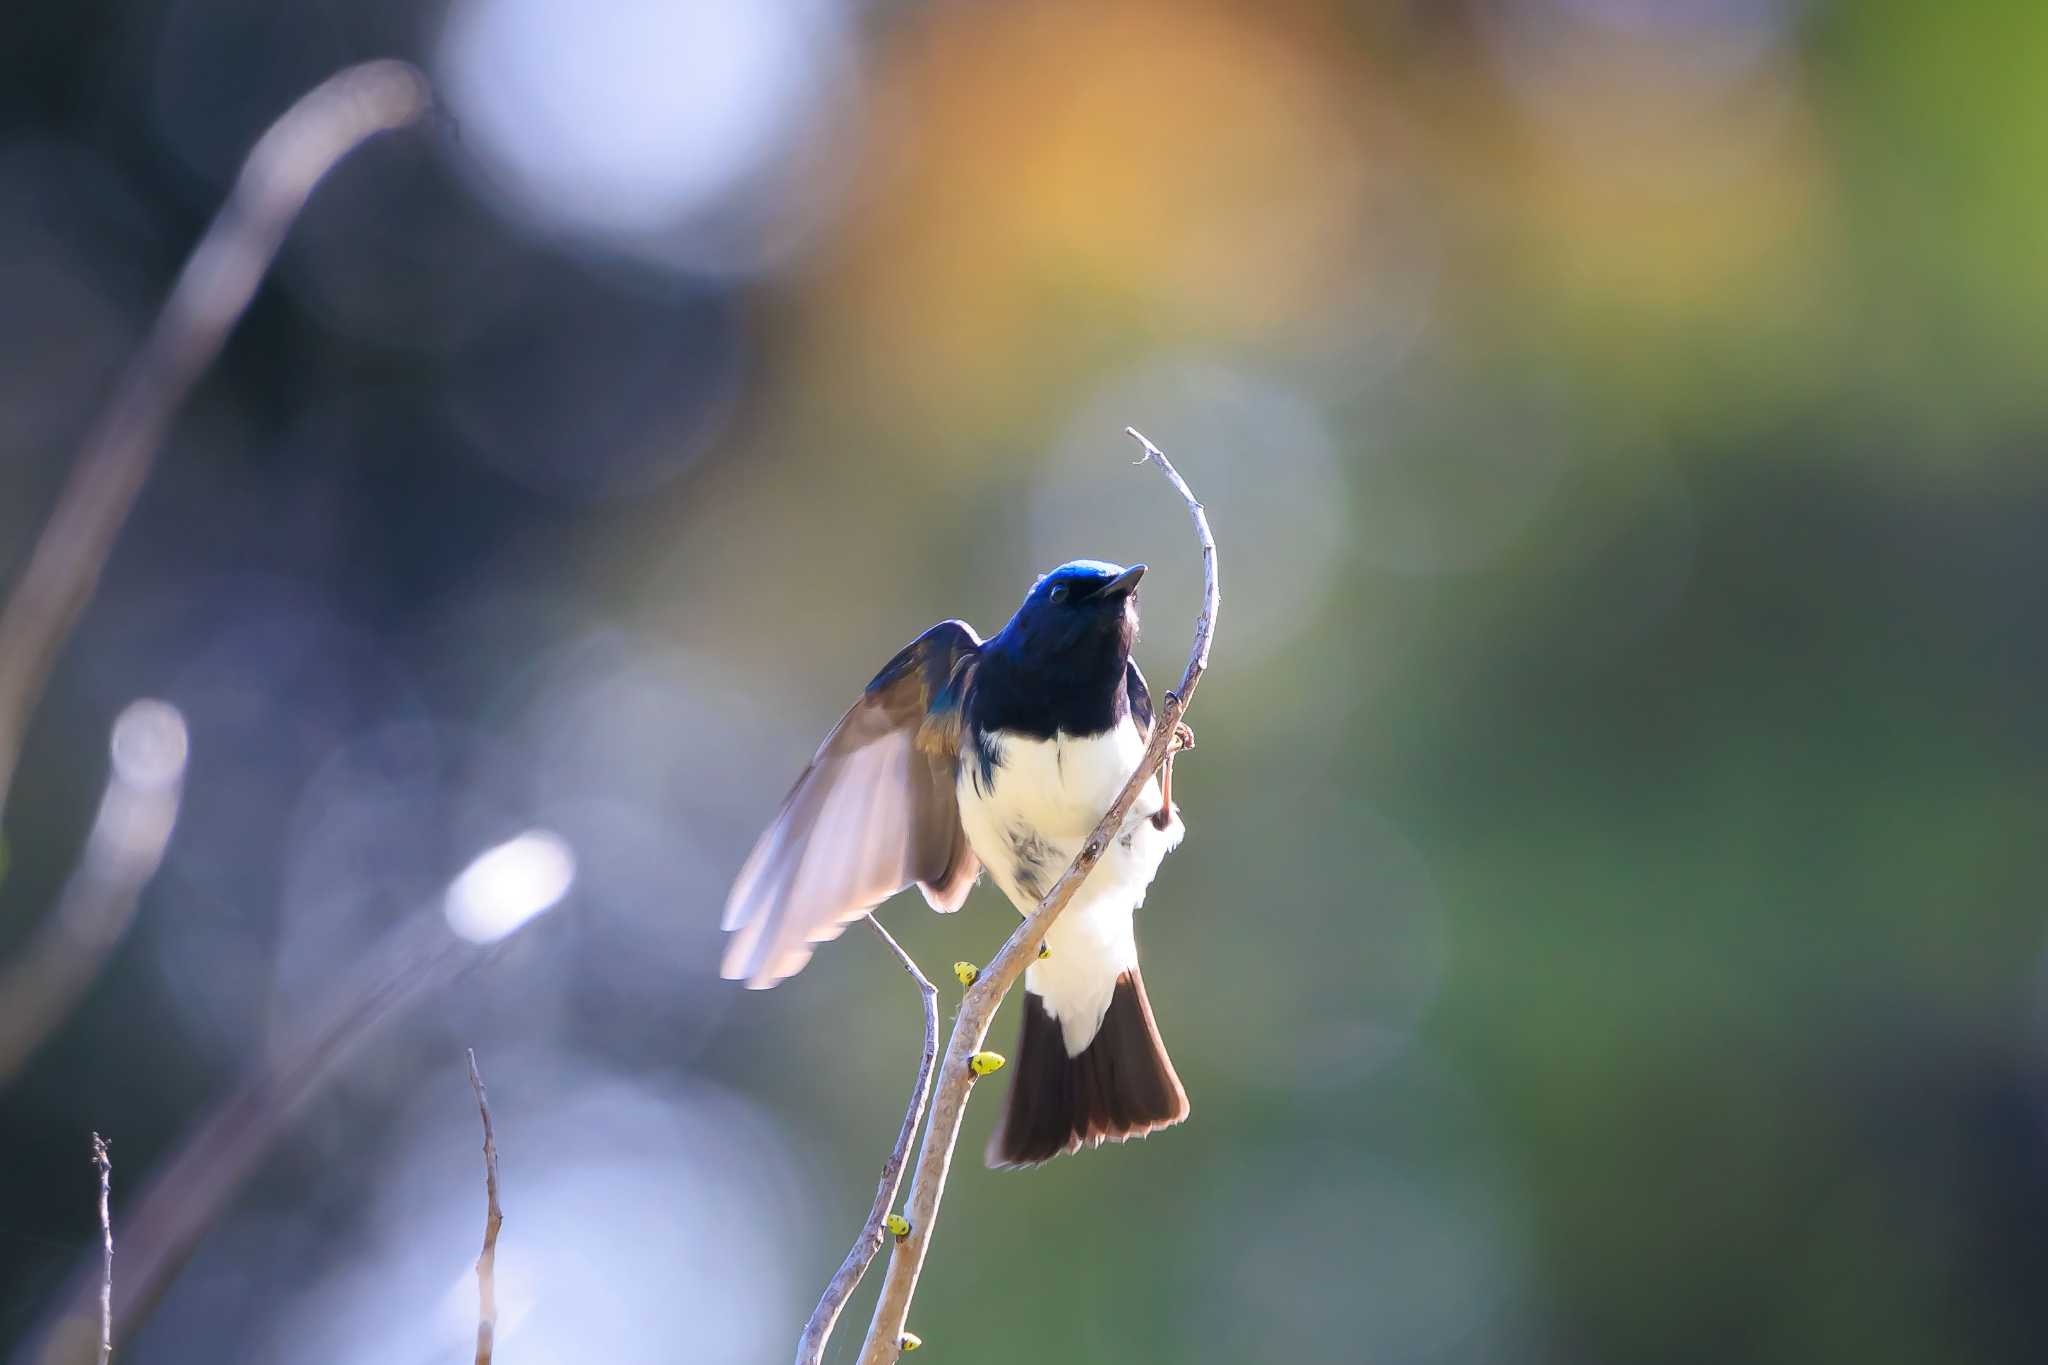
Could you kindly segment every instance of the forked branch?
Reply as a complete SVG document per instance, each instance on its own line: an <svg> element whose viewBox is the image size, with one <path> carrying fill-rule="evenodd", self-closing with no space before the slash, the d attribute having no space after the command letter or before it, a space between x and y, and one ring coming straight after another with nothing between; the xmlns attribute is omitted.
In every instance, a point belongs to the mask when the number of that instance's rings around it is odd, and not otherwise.
<svg viewBox="0 0 2048 1365"><path fill-rule="evenodd" d="M916 1132L929 1098L938 1047L937 989L896 941L871 914L867 921L911 977L920 993L924 1020L923 1044L918 1070L900 1131L883 1165L874 1201L864 1225L808 1320L799 1343L796 1365L818 1365L841 1312L888 1236L888 1224Z"/></svg>
<svg viewBox="0 0 2048 1365"><path fill-rule="evenodd" d="M969 1060L981 1049L1001 1002L1036 954L1046 934L1103 855L1144 788L1171 753L1183 715L1208 664L1213 627L1220 600L1215 546L1204 508L1166 456L1136 429L1125 429L1145 451L1141 463L1155 463L1188 506L1201 554L1205 590L1189 658L1179 687L1162 700L1145 753L1115 801L1094 828L1076 858L965 993L939 1069L927 1130L921 1145L906 1210L909 1232L898 1240L860 1357L862 1365L891 1365L904 1350L909 1309L929 1247L971 1088L977 1076Z"/></svg>

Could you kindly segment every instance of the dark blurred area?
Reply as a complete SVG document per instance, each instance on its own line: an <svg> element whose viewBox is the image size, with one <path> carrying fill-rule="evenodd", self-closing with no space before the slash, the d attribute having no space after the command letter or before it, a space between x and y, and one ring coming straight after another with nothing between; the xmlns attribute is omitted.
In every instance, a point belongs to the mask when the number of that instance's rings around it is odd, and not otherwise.
<svg viewBox="0 0 2048 1365"><path fill-rule="evenodd" d="M916 997L871 935L850 933L779 990L752 995L716 978L718 906L749 844L820 737L894 649L944 616L996 629L1038 572L1074 555L1152 563L1140 660L1159 687L1180 669L1201 581L1183 510L1118 433L1134 423L1168 450L1211 510L1225 577L1215 657L1175 786L1191 830L1139 917L1151 998L1196 1110L1183 1128L1018 1175L979 1168L995 1096L975 1104L912 1322L936 1361L2038 1362L2048 1342L2048 1013L2042 913L2048 858L2048 256L2048 6L1775 0L922 4L821 0L13 2L0 17L0 575L18 574L89 422L256 136L302 91L351 60L412 57L445 101L433 122L368 145L318 189L262 293L177 424L32 726L6 819L0 955L25 944L66 881L108 771L108 727L135 698L166 700L190 727L184 809L129 935L77 1011L0 1097L0 1350L27 1336L97 1243L88 1132L114 1139L115 1222L176 1145L385 932L432 906L483 850L543 828L574 854L567 895L474 970L364 1038L209 1233L125 1355L148 1362L464 1360L484 1195L464 1046L489 1075L503 1169L500 1358L521 1361L780 1360L863 1216L916 1059ZM987 887L949 920L905 896L883 916L930 973L990 956L1014 919ZM852 1360L878 1272L848 1314L832 1358Z"/></svg>

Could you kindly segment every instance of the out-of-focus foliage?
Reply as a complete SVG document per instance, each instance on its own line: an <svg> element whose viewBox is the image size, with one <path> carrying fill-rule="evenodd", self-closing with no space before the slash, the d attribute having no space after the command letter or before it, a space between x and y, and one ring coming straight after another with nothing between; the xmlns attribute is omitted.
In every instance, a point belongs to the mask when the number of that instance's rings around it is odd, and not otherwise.
<svg viewBox="0 0 2048 1365"><path fill-rule="evenodd" d="M751 838L840 707L904 639L950 614L996 628L1038 571L1074 554L1147 561L1145 667L1176 672L1199 585L1183 515L1117 435L1132 422L1167 448L1210 507L1226 570L1216 657L1176 785L1191 829L1140 917L1150 994L1196 1111L1183 1128L1018 1175L959 1165L912 1325L940 1361L2037 1361L2048 1330L2048 1151L2042 981L2048 690L2048 121L2042 5L1770 0L1473 0L1469 3L675 3L14 0L0 20L0 574L17 571L86 423L254 136L297 92L347 60L394 51L432 68L450 117L365 150L319 191L258 304L177 428L35 725L8 819L0 952L23 941L58 889L97 798L110 719L137 695L170 699L192 730L184 819L114 968L0 1107L0 1343L22 1334L93 1237L87 1132L115 1137L117 1204L385 926L437 900L479 850L542 827L574 849L569 898L456 988L383 1031L337 1076L181 1276L134 1348L147 1361L461 1359L483 1194L462 1046L489 1072L504 1174L500 1356L565 1362L780 1358L859 1222L911 1076L917 1004L888 955L852 934L766 995L716 980L718 903ZM926 969L989 957L1011 915L987 889L949 920L907 898L884 913ZM993 1091L971 1113L963 1158L993 1121Z"/></svg>

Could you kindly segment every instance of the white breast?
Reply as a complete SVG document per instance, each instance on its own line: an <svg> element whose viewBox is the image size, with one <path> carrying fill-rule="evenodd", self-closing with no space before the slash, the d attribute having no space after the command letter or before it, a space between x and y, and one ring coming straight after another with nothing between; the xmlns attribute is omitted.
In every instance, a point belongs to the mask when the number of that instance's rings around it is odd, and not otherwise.
<svg viewBox="0 0 2048 1365"><path fill-rule="evenodd" d="M1084 737L1060 736L1050 740L1031 739L998 732L994 738L999 758L988 799L1008 819L1025 821L1044 836L1079 840L1087 835L1122 788L1144 751L1145 743L1136 726L1128 721L1102 735ZM1158 795L1156 784L1142 794L1133 814L1157 812Z"/></svg>
<svg viewBox="0 0 2048 1365"><path fill-rule="evenodd" d="M1143 756L1146 741L1129 720L1103 735L1039 740L998 732L993 738L999 760L985 789L970 751L957 786L964 830L978 857L1021 914L1028 915L1069 864ZM1116 977L1137 963L1133 917L1165 854L1177 845L1185 831L1177 814L1164 831L1151 824L1162 802L1156 778L1142 791L1115 840L1046 938L1051 956L1030 966L1026 983L1059 1016L1069 1051L1078 1053L1092 1037L1114 992Z"/></svg>

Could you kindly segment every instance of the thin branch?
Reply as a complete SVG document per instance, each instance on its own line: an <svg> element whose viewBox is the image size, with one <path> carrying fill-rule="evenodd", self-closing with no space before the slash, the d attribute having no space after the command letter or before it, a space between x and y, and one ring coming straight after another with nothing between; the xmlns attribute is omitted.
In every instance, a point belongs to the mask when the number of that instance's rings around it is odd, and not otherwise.
<svg viewBox="0 0 2048 1365"><path fill-rule="evenodd" d="M112 1296L114 1248L110 1214L111 1178L110 1142L95 1131L91 1139L93 1159L99 1178L98 1208L103 1250L103 1269L100 1298L100 1318L99 1365L108 1365L112 1351Z"/></svg>
<svg viewBox="0 0 2048 1365"><path fill-rule="evenodd" d="M924 1023L921 1059L901 1129L883 1165L874 1202L859 1235L826 1288L803 1331L795 1365L819 1365L830 1336L845 1305L886 1240L885 1222L894 1206L911 1145L929 1098L938 1048L937 989L899 944L871 914L867 921L911 977L921 995Z"/></svg>
<svg viewBox="0 0 2048 1365"><path fill-rule="evenodd" d="M0 810L4 810L27 721L65 640L90 599L121 527L146 479L169 422L248 304L312 188L341 158L370 136L407 125L429 106L425 77L407 63L384 59L345 69L303 97L264 133L245 162L230 197L187 261L149 335L82 444L70 477L0 618Z"/></svg>
<svg viewBox="0 0 2048 1365"><path fill-rule="evenodd" d="M0 965L0 1087L15 1079L37 1048L65 1018L129 928L142 891L158 869L179 811L189 749L187 729L180 713L165 702L146 700L132 703L118 717L112 732L110 769L105 792L75 868L54 908L10 961Z"/></svg>
<svg viewBox="0 0 2048 1365"><path fill-rule="evenodd" d="M1214 542L1203 507L1164 454L1135 429L1125 429L1144 449L1144 462L1155 463L1187 504L1201 551L1205 593L1188 662L1179 688L1162 699L1146 751L1121 792L1088 837L1076 858L969 988L960 1006L939 1073L927 1131L920 1149L906 1212L912 1227L894 1251L861 1354L862 1365L889 1365L900 1356L909 1309L928 1249L974 1077L968 1059L981 1048L1003 997L1037 954L1040 943L1116 835L1145 785L1164 763L1175 742L1179 723L1207 666L1215 617L1220 603Z"/></svg>
<svg viewBox="0 0 2048 1365"><path fill-rule="evenodd" d="M473 1049L467 1051L470 1082L479 1108L483 1131L483 1150L486 1170L487 1216L482 1248L476 1263L479 1293L479 1319L475 1360L477 1365L491 1365L497 1316L494 1275L496 1243L503 1220L499 1200L498 1162L493 1125L486 1092Z"/></svg>
<svg viewBox="0 0 2048 1365"><path fill-rule="evenodd" d="M161 1166L129 1208L124 1239L124 1274L113 1301L113 1337L126 1342L222 1211L301 1110L343 1063L410 1007L496 956L497 946L473 944L450 933L441 904L423 907L384 935L327 994L295 1016L292 1029L232 1093L214 1105ZM13 1365L51 1365L76 1359L64 1349L99 1288L96 1275L91 1283L73 1280L46 1321L16 1346Z"/></svg>

